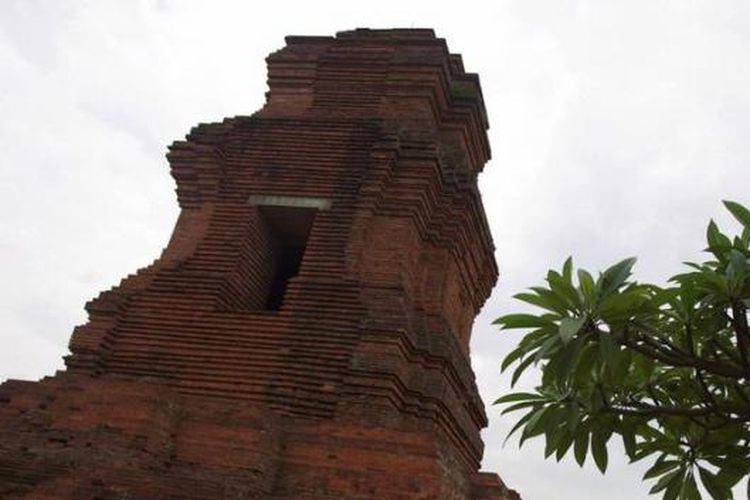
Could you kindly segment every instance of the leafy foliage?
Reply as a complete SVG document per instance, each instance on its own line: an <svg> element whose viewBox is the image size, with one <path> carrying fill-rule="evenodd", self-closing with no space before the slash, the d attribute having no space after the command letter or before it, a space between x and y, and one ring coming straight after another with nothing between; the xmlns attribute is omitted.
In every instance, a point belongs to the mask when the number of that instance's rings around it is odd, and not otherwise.
<svg viewBox="0 0 750 500"><path fill-rule="evenodd" d="M635 258L623 260L595 277L581 268L575 271L569 258L559 272L550 269L545 285L514 296L543 310L537 314L508 314L494 321L502 329L530 330L502 362L503 371L514 365L512 385L529 366L541 365L543 379L534 392L509 393L494 403L506 405L502 413L525 412L508 436L520 431L520 442L544 435L546 458L554 454L558 461L570 451L581 466L589 455L603 473L608 463L607 443L618 435L630 460L656 459L643 478L656 481L650 493L660 493L665 500L700 500L699 481L713 499L732 499L732 488L750 473L750 337L747 320L750 303L750 211L736 202L724 201L725 206L744 227L741 235L729 238L711 220L707 232L709 260L701 263L685 263L689 270L670 279L668 287L636 283L630 277Z"/></svg>

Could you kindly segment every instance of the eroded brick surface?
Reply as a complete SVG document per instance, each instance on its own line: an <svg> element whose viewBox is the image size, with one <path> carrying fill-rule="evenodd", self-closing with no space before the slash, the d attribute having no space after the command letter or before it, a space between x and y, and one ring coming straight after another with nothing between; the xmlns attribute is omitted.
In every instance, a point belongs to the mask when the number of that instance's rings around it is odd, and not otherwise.
<svg viewBox="0 0 750 500"><path fill-rule="evenodd" d="M229 498L322 499L518 499L494 474L478 473L483 447L478 431L487 423L467 354L472 322L494 285L498 270L475 178L490 155L485 110L478 81L430 30L358 30L331 37L288 37L286 47L268 57L270 94L259 112L193 128L186 140L173 143L168 156L182 212L162 257L87 304L90 321L73 332L66 371L37 383L10 381L0 386L0 497L5 498L198 499Z"/></svg>

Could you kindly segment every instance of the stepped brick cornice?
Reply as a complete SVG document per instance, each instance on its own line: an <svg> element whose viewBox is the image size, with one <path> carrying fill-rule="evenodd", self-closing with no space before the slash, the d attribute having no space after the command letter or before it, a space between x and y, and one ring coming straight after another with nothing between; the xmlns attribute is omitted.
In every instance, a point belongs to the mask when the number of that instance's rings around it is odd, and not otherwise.
<svg viewBox="0 0 750 500"><path fill-rule="evenodd" d="M478 432L488 424L468 358L471 325L497 279L494 250L475 178L491 155L486 132L488 124L479 81L430 29L357 30L330 37L287 37L285 47L267 57L269 90L265 106L254 114L196 126L184 140L173 143L168 155L181 212L168 245L158 259L87 304L89 321L73 331L66 371L38 382L8 381L0 388L0 497L44 499L73 498L518 499L494 474L478 472L484 448Z"/></svg>

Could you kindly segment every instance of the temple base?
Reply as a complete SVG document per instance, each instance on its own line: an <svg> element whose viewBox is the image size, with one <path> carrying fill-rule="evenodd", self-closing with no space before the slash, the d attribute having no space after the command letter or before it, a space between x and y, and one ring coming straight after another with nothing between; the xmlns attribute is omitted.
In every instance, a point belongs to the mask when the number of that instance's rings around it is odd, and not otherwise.
<svg viewBox="0 0 750 500"><path fill-rule="evenodd" d="M353 422L309 420L287 418L256 404L180 394L156 380L134 380L110 376L96 378L63 373L39 382L7 381L0 388L0 497L11 499L105 499L126 498L149 499L265 498L282 499L432 499L517 500L494 473L463 474L441 451L441 445L432 434L415 428L395 430L380 426L369 427Z"/></svg>

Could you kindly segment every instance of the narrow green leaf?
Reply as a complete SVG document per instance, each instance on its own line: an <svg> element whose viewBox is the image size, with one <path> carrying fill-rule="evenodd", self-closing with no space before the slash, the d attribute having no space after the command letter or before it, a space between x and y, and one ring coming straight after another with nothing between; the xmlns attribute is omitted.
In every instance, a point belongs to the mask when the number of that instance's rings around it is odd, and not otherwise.
<svg viewBox="0 0 750 500"><path fill-rule="evenodd" d="M501 373L503 373L507 368L510 365L514 362L519 359L527 352L527 348L523 345L519 345L519 346L509 353L503 360L501 364Z"/></svg>
<svg viewBox="0 0 750 500"><path fill-rule="evenodd" d="M654 487L650 488L649 494L653 494L665 489L674 482L678 482L681 478L684 469L681 467L668 473L660 478Z"/></svg>
<svg viewBox="0 0 750 500"><path fill-rule="evenodd" d="M618 357L620 353L620 349L617 343L611 334L604 334L599 336L600 354L606 364L612 369L614 369L618 361Z"/></svg>
<svg viewBox="0 0 750 500"><path fill-rule="evenodd" d="M723 203L728 210L729 210L736 220L740 222L744 227L750 227L750 211L742 205L736 202L728 200L724 200Z"/></svg>
<svg viewBox="0 0 750 500"><path fill-rule="evenodd" d="M570 310L580 311L582 304L577 290L557 272L550 270L547 274L547 282L549 283L551 291L563 301L568 304Z"/></svg>
<svg viewBox="0 0 750 500"><path fill-rule="evenodd" d="M734 249L741 251L745 250L747 244L744 240L744 239L739 236L735 236L733 240L733 245L732 245ZM744 233L744 228L743 231Z"/></svg>
<svg viewBox="0 0 750 500"><path fill-rule="evenodd" d="M629 371L632 362L633 354L631 350L625 349L621 351L618 350L619 354L615 365L612 370L612 378L616 383L625 379Z"/></svg>
<svg viewBox="0 0 750 500"><path fill-rule="evenodd" d="M597 427L592 433L591 440L591 451L595 462L600 471L604 473L606 470L608 462L608 454L606 444L608 436L605 431Z"/></svg>
<svg viewBox="0 0 750 500"><path fill-rule="evenodd" d="M699 466L699 473L702 484L714 500L726 500L728 489L722 485L711 471Z"/></svg>
<svg viewBox="0 0 750 500"><path fill-rule="evenodd" d="M515 424L503 441L503 447L505 445L513 434L526 424L534 413L534 410L531 411L525 415L517 422Z"/></svg>
<svg viewBox="0 0 750 500"><path fill-rule="evenodd" d="M575 318L566 318L561 319L559 330L559 334L564 344L568 344L572 339L578 333L585 322L586 318L585 317Z"/></svg>
<svg viewBox="0 0 750 500"><path fill-rule="evenodd" d="M573 434L569 432L565 432L562 436L557 445L556 456L556 460L559 462L565 455L569 450L573 442L574 438Z"/></svg>
<svg viewBox="0 0 750 500"><path fill-rule="evenodd" d="M574 368L573 376L573 380L576 385L587 384L592 378L597 357L596 354L597 349L595 344L589 343L583 347L577 364Z"/></svg>
<svg viewBox="0 0 750 500"><path fill-rule="evenodd" d="M548 357L549 354L557 347L560 342L559 337L551 337L546 340L535 354L535 361L539 361Z"/></svg>
<svg viewBox="0 0 750 500"><path fill-rule="evenodd" d="M602 276L602 286L601 293L602 299L617 290L627 279L630 276L631 270L637 259L634 256L623 260L605 270Z"/></svg>
<svg viewBox="0 0 750 500"><path fill-rule="evenodd" d="M720 239L721 234L719 229L714 220L712 218L709 222L706 232L706 238L709 248L717 248L721 246Z"/></svg>
<svg viewBox="0 0 750 500"><path fill-rule="evenodd" d="M513 295L513 298L553 312L563 316L567 314L567 307L558 301L550 300L549 296L542 295L534 293L523 292Z"/></svg>
<svg viewBox="0 0 750 500"><path fill-rule="evenodd" d="M730 289L736 289L741 287L748 268L747 261L743 253L735 249L731 249L729 256L729 262L726 271L726 276Z"/></svg>
<svg viewBox="0 0 750 500"><path fill-rule="evenodd" d="M535 393L521 392L515 393L507 394L501 397L494 401L494 405L507 403L512 402L528 400L540 400L545 399L544 396Z"/></svg>
<svg viewBox="0 0 750 500"><path fill-rule="evenodd" d="M680 498L686 500L701 500L700 494L694 477L692 473L689 473L686 477L682 484L682 487L680 491Z"/></svg>
<svg viewBox="0 0 750 500"><path fill-rule="evenodd" d="M676 500L679 495L684 483L684 476L685 478L684 472L676 476L675 480L669 482L666 489L664 493L663 500Z"/></svg>
<svg viewBox="0 0 750 500"><path fill-rule="evenodd" d="M530 289L539 295L545 302L551 306L554 305L556 311L565 316L570 309L571 311L571 306L564 297L560 297L551 290L543 287L531 287Z"/></svg>
<svg viewBox="0 0 750 500"><path fill-rule="evenodd" d="M585 340L580 334L578 337L566 345L554 355L550 361L545 367L544 374L548 380L555 379L549 383L556 385L560 387L566 386L574 369L578 363L584 347L585 347ZM547 382L543 375L543 384L547 386Z"/></svg>
<svg viewBox="0 0 750 500"><path fill-rule="evenodd" d="M559 428L551 427L547 429L546 434L545 451L544 453L545 459L547 458L555 452L563 434Z"/></svg>
<svg viewBox="0 0 750 500"><path fill-rule="evenodd" d="M533 409L527 413L517 421L507 435L503 443L504 446L510 437L527 423L535 413L537 409Z"/></svg>
<svg viewBox="0 0 750 500"><path fill-rule="evenodd" d="M591 275L585 270L579 269L577 273L580 288L588 303L592 301L596 295L596 289L594 281Z"/></svg>
<svg viewBox="0 0 750 500"><path fill-rule="evenodd" d="M500 325L501 329L533 328L546 326L552 324L552 321L543 317L530 314L517 313L515 314L510 314L499 317L492 323L495 324Z"/></svg>
<svg viewBox="0 0 750 500"><path fill-rule="evenodd" d="M643 480L645 480L660 476L673 469L679 466L681 462L674 460L666 460L662 461L657 461L653 466L649 468L643 476Z"/></svg>
<svg viewBox="0 0 750 500"><path fill-rule="evenodd" d="M731 248L732 244L730 239L720 231L714 220L710 220L707 230L706 238L709 246L708 250L721 260L723 257L723 253Z"/></svg>
<svg viewBox="0 0 750 500"><path fill-rule="evenodd" d="M577 428L579 424L580 416L580 411L579 406L577 402L574 401L567 405L566 414L566 423L568 432L573 433Z"/></svg>
<svg viewBox="0 0 750 500"><path fill-rule="evenodd" d="M557 336L557 324L550 324L550 325L543 327L528 333L525 335L519 344L519 347L523 347L526 352L530 353L540 346L545 340L551 336Z"/></svg>
<svg viewBox="0 0 750 500"><path fill-rule="evenodd" d="M535 361L534 357L530 356L522 361L519 365L514 371L512 375L511 382L511 387L514 387L519 378L526 369Z"/></svg>
<svg viewBox="0 0 750 500"><path fill-rule="evenodd" d="M589 443L589 432L588 425L584 424L579 427L575 437L574 446L574 455L579 466L583 466L587 454Z"/></svg>
<svg viewBox="0 0 750 500"><path fill-rule="evenodd" d="M733 488L747 473L748 468L736 462L725 462L721 465L721 469L717 472L716 477L717 480L728 488Z"/></svg>
<svg viewBox="0 0 750 500"><path fill-rule="evenodd" d="M530 407L535 406L541 403L538 401L525 401L523 402L516 403L504 408L501 412L501 416L502 415Z"/></svg>
<svg viewBox="0 0 750 500"><path fill-rule="evenodd" d="M627 456L632 459L635 455L636 451L636 443L635 432L633 426L624 424L621 430L621 435L623 443Z"/></svg>
<svg viewBox="0 0 750 500"><path fill-rule="evenodd" d="M638 447L635 456L631 458L631 463L637 462L653 454L658 453L660 449L659 444L652 442L645 443L641 443Z"/></svg>
<svg viewBox="0 0 750 500"><path fill-rule="evenodd" d="M692 262L684 261L683 264L696 270L701 272L704 270L702 266L696 263Z"/></svg>
<svg viewBox="0 0 750 500"><path fill-rule="evenodd" d="M572 257L569 256L564 263L562 277L568 284L572 286L572 276L573 262Z"/></svg>
<svg viewBox="0 0 750 500"><path fill-rule="evenodd" d="M621 293L613 293L603 300L598 310L601 316L606 320L616 319L623 316L629 316L633 314L635 310L648 300L648 298L643 291L637 289L633 290L630 289Z"/></svg>
<svg viewBox="0 0 750 500"><path fill-rule="evenodd" d="M555 410L551 407L543 407L536 408L533 415L527 423L523 430L519 443L519 449L527 439L537 436L543 433L545 429L545 423L552 415Z"/></svg>

